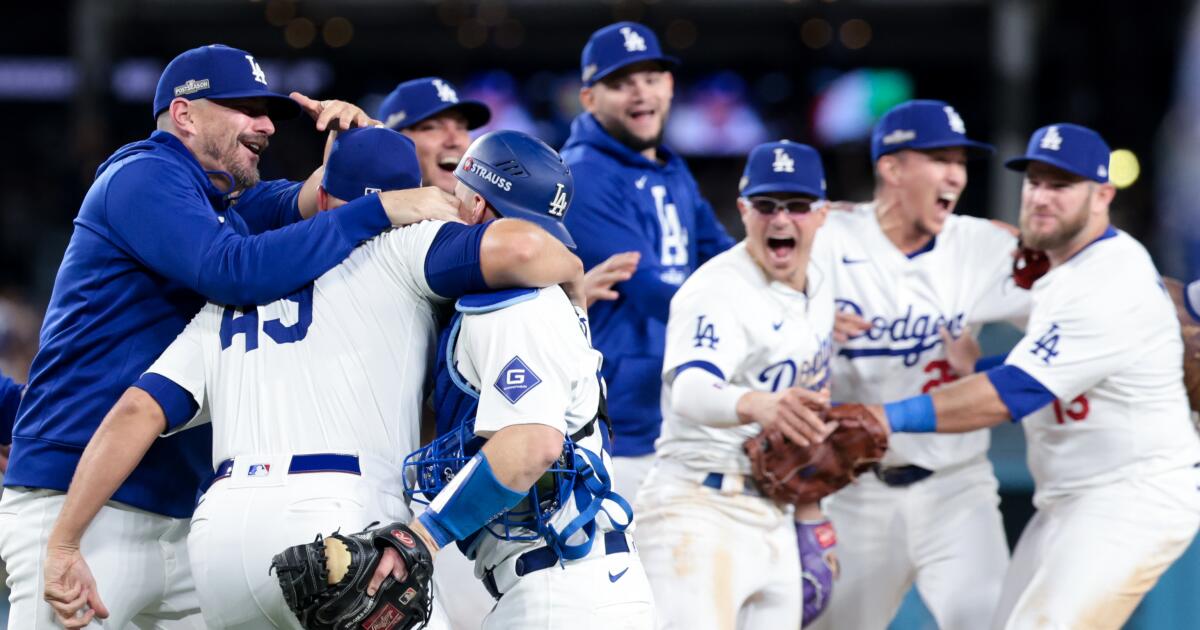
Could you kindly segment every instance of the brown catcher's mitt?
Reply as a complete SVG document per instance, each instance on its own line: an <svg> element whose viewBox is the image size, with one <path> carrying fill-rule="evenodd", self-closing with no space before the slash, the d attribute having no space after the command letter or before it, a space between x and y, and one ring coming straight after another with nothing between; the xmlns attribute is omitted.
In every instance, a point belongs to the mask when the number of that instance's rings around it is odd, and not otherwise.
<svg viewBox="0 0 1200 630"><path fill-rule="evenodd" d="M810 504L844 487L882 458L887 448L887 434L880 424L863 405L851 404L834 407L828 412L826 421L838 423L838 428L821 444L805 447L793 443L774 425L744 443L744 448L750 458L752 475L764 494L779 503L798 506Z"/></svg>
<svg viewBox="0 0 1200 630"><path fill-rule="evenodd" d="M1191 409L1195 411L1200 411L1200 326L1191 316L1184 303L1184 287L1182 283L1176 280L1164 277L1163 281L1175 305L1180 324L1184 348L1183 368L1184 372L1184 382L1187 392Z"/></svg>

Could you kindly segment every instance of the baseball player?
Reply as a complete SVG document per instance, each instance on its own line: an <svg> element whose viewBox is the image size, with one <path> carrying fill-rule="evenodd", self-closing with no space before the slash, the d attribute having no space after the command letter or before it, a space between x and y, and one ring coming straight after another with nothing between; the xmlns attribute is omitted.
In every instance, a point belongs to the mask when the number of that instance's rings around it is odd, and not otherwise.
<svg viewBox="0 0 1200 630"><path fill-rule="evenodd" d="M578 188L576 209L567 219L567 226L579 241L578 253L589 270L616 254L629 253L628 257L617 259L616 271L629 280L618 280L619 294L607 293L610 300L597 303L589 311L595 330L595 347L607 357L602 370L610 389L609 407L615 429L616 491L632 497L652 463L653 446L662 422L659 385L670 299L689 275L702 263L733 245L682 159L661 142L673 95L672 69L679 61L662 53L656 34L642 24L619 22L595 31L582 51L580 101L586 111L574 120L561 154L573 170Z"/></svg>
<svg viewBox="0 0 1200 630"><path fill-rule="evenodd" d="M49 543L52 566L68 567L75 583L53 604L62 618L71 621L84 600L92 608L80 621L103 610L96 593L77 545L90 519L160 433L172 434L211 422L214 437L211 474L192 521L188 547L205 622L213 628L299 627L268 569L272 556L285 546L308 541L318 531L361 529L374 520L407 520L399 458L419 445L419 417L427 361L436 327L432 303L467 292L517 284L546 284L583 274L577 259L533 224L509 221L473 227L433 220L387 233L356 250L346 262L286 298L260 307L238 308L209 303L117 404L86 451ZM419 174L413 143L392 130L369 128L342 133L331 152L320 197L323 206L335 207L377 191L418 184ZM529 242L540 242L537 252L522 251ZM77 550L69 554L55 554L58 548Z"/></svg>
<svg viewBox="0 0 1200 630"><path fill-rule="evenodd" d="M0 556L8 567L12 623L23 628L48 628L55 616L42 599L43 555L50 520L44 515L57 513L81 454L107 410L169 344L208 298L227 304L265 302L294 292L337 264L361 242L396 224L452 214L454 207L436 190L395 192L366 199L302 222L298 219L315 213L320 170L306 183L259 182L258 161L274 131L273 120L307 111L320 129L367 124L371 119L355 106L334 101L318 103L296 94L294 100L271 92L256 59L245 51L215 45L189 50L170 62L160 78L152 112L159 128L148 139L122 147L103 164L80 209L43 324L41 342L13 432L13 447L0 508ZM107 593L113 627L167 619L180 628L201 624L188 566L185 539L196 490L209 472L210 434L203 429L156 442L148 455L102 510L93 534L84 541L94 572L114 589ZM227 201L238 192L245 192L232 212Z"/></svg>
<svg viewBox="0 0 1200 630"><path fill-rule="evenodd" d="M389 127L399 131L415 143L423 181L453 195L458 182L453 173L470 143L469 131L487 124L492 113L485 103L470 99L460 99L454 86L440 77L426 77L400 83L383 101L376 116ZM436 594L453 593L453 597L438 597L453 627L461 629L478 628L494 604L494 600L473 575L473 563L455 549L436 555L434 578Z"/></svg>
<svg viewBox="0 0 1200 630"><path fill-rule="evenodd" d="M839 315L864 322L863 328L835 348L832 369L832 400L877 403L931 390L957 378L946 356L944 340L965 335L970 323L1019 318L1028 311L1028 292L1015 287L1010 279L1015 237L990 221L953 214L967 182L967 159L991 154L991 146L968 139L963 121L953 107L942 101L916 100L900 104L883 115L873 131L871 148L876 172L876 199L849 212L832 212L816 243L834 261L833 283ZM826 629L884 630L914 582L941 629L977 628L979 620L992 616L1008 559L995 475L987 456L989 433L981 431L953 436L894 436L877 475L867 475L829 498L824 506L838 532L840 575L828 610L815 627Z"/></svg>
<svg viewBox="0 0 1200 630"><path fill-rule="evenodd" d="M810 407L827 407L834 308L830 262L812 259L813 240L826 218L824 173L818 153L806 145L784 141L761 144L749 154L738 204L747 238L703 265L686 281L671 302L662 379L664 424L652 470L639 491L637 542L654 591L660 629L797 628L801 626L802 584L797 538L824 521L815 503L799 514L764 497L749 478L750 463L741 445L764 427L778 423L798 445L822 440L829 429ZM829 590L831 577L822 584L809 585Z"/></svg>
<svg viewBox="0 0 1200 630"><path fill-rule="evenodd" d="M1032 287L1033 306L1026 334L1000 365L935 391L874 408L893 431L954 433L992 426L1012 417L1024 427L1038 511L1022 533L1008 571L992 628L1120 628L1161 574L1181 555L1200 529L1200 439L1193 428L1182 383L1180 330L1173 306L1147 251L1131 236L1110 226L1109 207L1116 191L1108 181L1109 147L1094 130L1061 122L1041 128L1032 135L1025 155L1005 162L1009 168L1026 172L1022 191L1021 232L1025 245L1046 252L1052 266Z"/></svg>
<svg viewBox="0 0 1200 630"><path fill-rule="evenodd" d="M383 100L376 117L388 127L401 132L415 142L424 183L453 194L457 182L453 173L470 142L469 131L487 124L491 117L490 109L481 101L470 99L460 99L454 86L444 79L437 77L425 77L401 83Z"/></svg>
<svg viewBox="0 0 1200 630"><path fill-rule="evenodd" d="M611 487L612 464L604 443L609 431L598 372L603 357L590 345L587 315L558 287L466 296L456 303L457 314L442 339L436 390L440 438L405 461L414 498L432 501L413 526L433 550L455 542L476 562L476 572L497 601L483 628L543 628L571 625L628 629L653 627L651 591L626 529L633 518L628 505ZM456 194L473 217L513 216L538 223L570 247L576 246L562 222L575 191L570 170L554 150L520 131L498 131L481 136L471 146L455 173L460 182Z"/></svg>

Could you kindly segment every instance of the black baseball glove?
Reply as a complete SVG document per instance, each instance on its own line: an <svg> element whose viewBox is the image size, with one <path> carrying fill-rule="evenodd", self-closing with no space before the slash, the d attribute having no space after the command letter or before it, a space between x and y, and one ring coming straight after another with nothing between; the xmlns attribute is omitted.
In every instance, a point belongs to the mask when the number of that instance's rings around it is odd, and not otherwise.
<svg viewBox="0 0 1200 630"><path fill-rule="evenodd" d="M312 630L349 630L353 629L406 630L423 627L429 620L432 602L431 584L432 556L425 544L408 526L399 522L347 536L336 533L328 537L318 536L313 543L289 547L275 556L271 565L281 585L285 600L305 629ZM400 555L407 569L407 579L398 582L390 573L373 597L367 595L367 586L386 548L392 548Z"/></svg>

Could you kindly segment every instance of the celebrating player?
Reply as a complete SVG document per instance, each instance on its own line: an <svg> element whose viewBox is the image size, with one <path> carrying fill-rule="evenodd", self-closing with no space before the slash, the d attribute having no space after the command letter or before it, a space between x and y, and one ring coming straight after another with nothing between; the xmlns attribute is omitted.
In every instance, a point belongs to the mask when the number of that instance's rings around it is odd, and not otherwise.
<svg viewBox="0 0 1200 630"><path fill-rule="evenodd" d="M258 161L274 131L274 120L308 111L320 131L367 124L372 120L356 107L337 101L317 102L295 93L292 99L272 93L255 58L244 51L214 44L187 51L170 62L159 80L152 110L159 128L148 139L122 147L104 163L83 203L56 281L16 426L2 510L16 515L11 525L0 529L0 552L15 587L10 596L12 624L25 628L44 628L53 622L54 612L42 601L43 545L50 521L44 515L57 513L82 452L106 412L178 334L207 299L230 304L266 302L296 291L344 259L358 244L395 224L453 215L455 207L436 189L394 192L365 199L304 222L298 219L315 213L320 169L305 183L259 182ZM167 618L177 627L199 627L201 621L187 561L186 534L199 482L210 472L210 434L204 429L159 441L101 512L98 525L82 543L102 584L108 584L109 622L115 627ZM226 199L240 191L241 199L231 212ZM297 224L264 234L250 235L288 223Z"/></svg>
<svg viewBox="0 0 1200 630"><path fill-rule="evenodd" d="M808 146L784 141L759 145L749 154L738 204L747 236L742 242L698 268L671 301L663 376L663 404L666 414L654 465L639 493L637 542L654 590L659 628L800 628L802 583L797 538L817 546L808 533L820 526L829 529L815 503L799 514L764 497L749 479L750 466L741 444L771 424L779 424L798 445L822 440L829 429L812 408L827 407L834 308L829 261L811 260L813 240L826 217L824 173L818 153ZM833 577L829 566L805 567L822 578L808 586L828 592ZM828 549L810 549L823 564ZM804 616L816 616L817 605Z"/></svg>
<svg viewBox="0 0 1200 630"><path fill-rule="evenodd" d="M1000 365L935 391L874 408L893 431L955 433L993 426L1010 418L1022 422L1028 444L1037 513L1023 531L1006 577L992 628L1120 628L1158 578L1190 544L1200 528L1200 441L1192 425L1182 381L1180 332L1173 305L1146 250L1134 238L1110 226L1109 207L1116 191L1108 181L1109 147L1095 131L1062 122L1039 129L1032 135L1025 155L1008 161L1007 167L1026 172L1022 191L1021 232L1023 244L1046 252L1051 269L1032 286L1033 306L1026 334Z"/></svg>
<svg viewBox="0 0 1200 630"><path fill-rule="evenodd" d="M483 624L484 628L542 628L563 625L612 628L650 628L654 622L651 595L642 566L624 530L633 519L627 503L611 490L611 463L604 442L609 430L598 372L602 358L591 346L586 314L557 287L466 296L456 304L457 313L440 346L436 388L440 438L406 460L415 499L432 501L414 527L436 549L457 541L478 566L476 570L498 602ZM551 147L518 131L489 132L474 142L455 174L461 180L456 194L474 218L515 217L537 222L569 246L575 245L562 222L575 193L571 172ZM625 513L610 519L608 510L618 508ZM520 178L507 178L510 172L524 173Z"/></svg>
<svg viewBox="0 0 1200 630"><path fill-rule="evenodd" d="M460 99L453 85L439 77L425 77L400 83L384 100L380 106L377 117L388 127L401 132L415 143L424 184L435 186L453 195L457 181L453 174L470 142L468 131L487 124L492 114L485 103L471 99Z"/></svg>
<svg viewBox="0 0 1200 630"><path fill-rule="evenodd" d="M603 374L610 387L610 409L617 437L614 444L617 492L632 497L652 462L653 444L661 428L660 385L666 322L671 298L693 269L733 244L702 194L682 158L661 143L673 95L672 69L679 61L663 54L654 32L640 24L622 21L594 32L583 50L580 100L586 112L574 120L562 156L573 170L578 188L576 208L565 221L579 243L578 254L590 270L608 259L620 289L589 309L595 332L595 347L605 355Z"/></svg>
<svg viewBox="0 0 1200 630"><path fill-rule="evenodd" d="M436 326L431 302L491 287L549 284L583 275L579 260L532 223L505 220L480 227L429 221L381 236L355 251L346 262L284 299L263 306L242 308L209 303L151 368L122 397L87 448L49 543L50 567L67 573L53 599L60 618L74 623L82 588L93 611L103 610L79 543L92 517L160 433L173 433L211 421L213 430L212 473L194 518L188 545L205 620L209 627L295 627L276 580L266 573L273 555L288 544L309 541L318 531L357 530L374 520L406 520L409 513L402 496L399 457L417 447L425 370ZM370 128L343 133L334 144L319 199L336 213L379 190L414 185L420 180L413 143L391 130Z"/></svg>
<svg viewBox="0 0 1200 630"><path fill-rule="evenodd" d="M916 100L898 105L884 115L874 128L871 146L876 175L876 200L847 212L832 212L817 241L817 250L826 250L834 263L833 282L840 317L861 320L866 326L836 348L833 364L833 400L876 403L925 392L954 379L942 342L968 333L967 324L1019 317L1028 310L1028 292L1015 288L1010 279L1014 236L988 221L953 214L967 182L967 158L991 153L992 147L968 139L962 118L949 104L940 101ZM979 620L992 615L1008 559L995 476L986 455L990 435L981 431L957 436L895 436L877 473L835 494L824 505L838 532L841 576L826 615L815 625L828 629L884 630L914 582L941 629L977 628Z"/></svg>

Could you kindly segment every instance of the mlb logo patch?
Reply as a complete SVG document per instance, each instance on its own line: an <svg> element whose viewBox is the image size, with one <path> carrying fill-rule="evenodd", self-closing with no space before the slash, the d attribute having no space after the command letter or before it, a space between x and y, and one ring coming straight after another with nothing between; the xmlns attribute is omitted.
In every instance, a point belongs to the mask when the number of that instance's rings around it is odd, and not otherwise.
<svg viewBox="0 0 1200 630"><path fill-rule="evenodd" d="M494 387L513 405L529 391L541 383L541 379L516 355L501 369Z"/></svg>
<svg viewBox="0 0 1200 630"><path fill-rule="evenodd" d="M247 475L250 477L265 477L269 475L270 469L270 464L253 464L248 467Z"/></svg>

